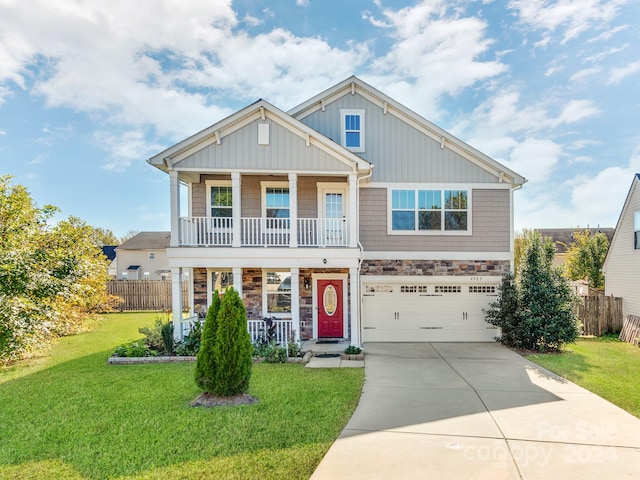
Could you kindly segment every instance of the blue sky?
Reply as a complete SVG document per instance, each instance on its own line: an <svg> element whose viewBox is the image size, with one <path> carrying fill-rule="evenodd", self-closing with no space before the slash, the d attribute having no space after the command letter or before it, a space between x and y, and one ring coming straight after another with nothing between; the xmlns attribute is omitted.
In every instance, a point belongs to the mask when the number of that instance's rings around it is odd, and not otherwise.
<svg viewBox="0 0 640 480"><path fill-rule="evenodd" d="M640 172L640 3L635 0L457 0L237 0L144 0L0 0L0 174L13 174L15 182L26 186L39 205L52 204L62 209L62 217L77 215L93 226L111 229L119 236L130 230L169 230L169 178L146 163L147 158L262 97L285 111L353 74L529 179L524 188L516 193L515 228L615 226L634 173Z"/></svg>

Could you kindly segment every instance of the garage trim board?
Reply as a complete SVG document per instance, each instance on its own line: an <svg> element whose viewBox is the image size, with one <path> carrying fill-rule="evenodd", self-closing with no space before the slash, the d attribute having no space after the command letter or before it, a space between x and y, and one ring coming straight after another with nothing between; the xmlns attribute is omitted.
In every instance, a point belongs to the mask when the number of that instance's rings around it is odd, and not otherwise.
<svg viewBox="0 0 640 480"><path fill-rule="evenodd" d="M413 276L366 276L361 278L362 284L362 338L364 342L439 342L492 341L501 334L498 328L486 322L483 310L488 308L490 303L497 300L501 277L491 276L435 276L426 278Z"/></svg>

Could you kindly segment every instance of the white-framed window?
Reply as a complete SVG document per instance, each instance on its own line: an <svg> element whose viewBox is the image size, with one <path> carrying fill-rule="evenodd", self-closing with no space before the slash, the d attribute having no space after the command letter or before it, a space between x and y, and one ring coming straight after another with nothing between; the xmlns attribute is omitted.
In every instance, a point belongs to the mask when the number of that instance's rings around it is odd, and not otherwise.
<svg viewBox="0 0 640 480"><path fill-rule="evenodd" d="M266 316L271 316L282 317L289 316L291 312L291 274L290 270L281 270L263 269L263 311Z"/></svg>
<svg viewBox="0 0 640 480"><path fill-rule="evenodd" d="M431 233L440 234L469 233L471 229L470 202L470 191L466 189L426 189L399 188L388 190L388 210L389 232L395 234L427 234Z"/></svg>
<svg viewBox="0 0 640 480"><path fill-rule="evenodd" d="M207 268L207 297L208 305L211 305L212 298L215 291L217 290L220 296L224 294L228 288L233 286L233 274L231 269L217 269Z"/></svg>
<svg viewBox="0 0 640 480"><path fill-rule="evenodd" d="M289 229L290 207L290 199L289 186L288 182L261 182L262 192L262 215L266 222L267 229Z"/></svg>
<svg viewBox="0 0 640 480"><path fill-rule="evenodd" d="M215 181L209 180L206 183L206 216L216 220L211 220L213 228L220 229L232 229L233 203L232 185L230 180Z"/></svg>
<svg viewBox="0 0 640 480"><path fill-rule="evenodd" d="M636 211L638 212L634 212L634 249L640 249L640 211Z"/></svg>
<svg viewBox="0 0 640 480"><path fill-rule="evenodd" d="M341 145L354 152L365 152L365 110L361 109L340 109L341 129Z"/></svg>

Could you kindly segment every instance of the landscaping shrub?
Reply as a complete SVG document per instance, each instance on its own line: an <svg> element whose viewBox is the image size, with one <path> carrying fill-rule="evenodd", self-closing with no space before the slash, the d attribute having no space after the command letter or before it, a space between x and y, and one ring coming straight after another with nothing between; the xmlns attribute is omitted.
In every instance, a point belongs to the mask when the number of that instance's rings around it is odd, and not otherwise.
<svg viewBox="0 0 640 480"><path fill-rule="evenodd" d="M166 323L162 316L156 316L155 322L153 327L142 327L137 330L145 336L144 343L152 350L158 352L162 352L164 349L164 343L162 335L162 326Z"/></svg>
<svg viewBox="0 0 640 480"><path fill-rule="evenodd" d="M267 343L257 344L253 346L253 352L254 356L263 357L265 363L287 363L287 350L279 345L274 341Z"/></svg>
<svg viewBox="0 0 640 480"><path fill-rule="evenodd" d="M203 326L203 322L198 321L191 324L190 332L180 341L175 343L174 348L174 354L181 356L194 356L198 354L200 348Z"/></svg>
<svg viewBox="0 0 640 480"><path fill-rule="evenodd" d="M500 327L503 331L499 341L513 347L540 351L560 349L564 344L575 342L578 336L578 322L573 307L576 300L575 294L568 282L561 274L560 269L552 265L555 248L551 242L543 242L540 234L535 231L524 251L517 277L513 282L513 276L506 276L500 289L498 301L491 304L490 309L485 311L487 322Z"/></svg>
<svg viewBox="0 0 640 480"><path fill-rule="evenodd" d="M201 335L200 347L197 356L195 372L195 379L197 386L205 392L212 392L214 387L216 368L216 363L214 353L218 324L217 318L220 307L220 299L217 289L212 296L212 302L208 309Z"/></svg>
<svg viewBox="0 0 640 480"><path fill-rule="evenodd" d="M118 346L113 353L113 356L120 357L137 357L158 356L158 351L150 350L143 340L138 340L129 343Z"/></svg>
<svg viewBox="0 0 640 480"><path fill-rule="evenodd" d="M218 327L214 347L215 368L213 389L210 393L226 396L238 395L247 391L251 374L253 348L247 326L246 311L243 303L238 293L233 288L229 288L223 296L217 316Z"/></svg>
<svg viewBox="0 0 640 480"><path fill-rule="evenodd" d="M174 328L172 320L162 324L161 329L161 337L163 342L163 346L164 350L167 355L173 355L174 351Z"/></svg>

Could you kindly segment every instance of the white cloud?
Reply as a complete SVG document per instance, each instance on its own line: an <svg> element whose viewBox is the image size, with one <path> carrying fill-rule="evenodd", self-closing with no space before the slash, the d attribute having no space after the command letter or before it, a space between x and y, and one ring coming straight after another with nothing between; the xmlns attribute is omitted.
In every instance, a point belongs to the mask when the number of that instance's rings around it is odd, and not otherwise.
<svg viewBox="0 0 640 480"><path fill-rule="evenodd" d="M556 167L562 154L562 147L551 140L543 139L528 138L513 148L507 165L513 170L525 176L530 182L534 183L543 182L549 179Z"/></svg>
<svg viewBox="0 0 640 480"><path fill-rule="evenodd" d="M589 77L601 72L602 68L600 67L591 67L593 68L588 68L580 70L571 76L569 79L570 82L581 82Z"/></svg>
<svg viewBox="0 0 640 480"><path fill-rule="evenodd" d="M310 4L310 0L296 0L296 5L299 6L304 7L308 7Z"/></svg>
<svg viewBox="0 0 640 480"><path fill-rule="evenodd" d="M382 9L384 20L376 19L370 14L364 16L372 25L389 30L393 43L388 53L372 62L369 79L396 99L411 105L419 111L433 113L437 108L437 100L444 94L454 95L482 80L489 79L507 71L507 66L497 60L479 60L487 54L493 42L486 36L487 24L479 17L464 17L461 11L442 0L423 0L416 5L398 10L387 8Z"/></svg>
<svg viewBox="0 0 640 480"><path fill-rule="evenodd" d="M513 0L508 4L509 8L516 10L521 22L535 29L545 32L554 32L562 29L562 43L569 41L582 33L596 28L607 27L609 22L615 17L619 7L627 2L627 0L559 0L555 1L545 0Z"/></svg>
<svg viewBox="0 0 640 480"><path fill-rule="evenodd" d="M35 0L0 6L0 62L3 66L0 76L0 89L12 81L44 97L48 106L65 107L97 115L101 118L138 128L152 126L161 134L177 139L207 126L231 113L227 98L248 103L262 97L291 106L332 83L347 77L370 55L365 45L349 45L347 49L333 48L322 39L298 37L287 31L279 29L252 37L238 28L239 22L230 0L213 0L203 3L196 0L167 0L161 3L118 0L97 0L80 5L69 1ZM37 64L41 73L37 78L29 78L29 69ZM219 94L225 95L224 101L219 100ZM163 21L148 21L159 17Z"/></svg>
<svg viewBox="0 0 640 480"><path fill-rule="evenodd" d="M589 117L597 115L600 111L591 100L570 100L564 107L557 119L551 122L552 126L563 124L570 124L578 122Z"/></svg>
<svg viewBox="0 0 640 480"><path fill-rule="evenodd" d="M607 84L616 84L620 82L625 78L639 71L640 71L640 61L636 61L627 65L626 66L612 69L609 79L607 80Z"/></svg>
<svg viewBox="0 0 640 480"><path fill-rule="evenodd" d="M94 141L102 148L108 152L108 162L102 166L105 170L122 171L129 167L133 162L141 159L148 158L154 153L160 151L163 147L157 144L151 144L145 140L145 135L143 131L139 130L132 130L126 132L119 136L105 132L99 132L93 135Z"/></svg>

